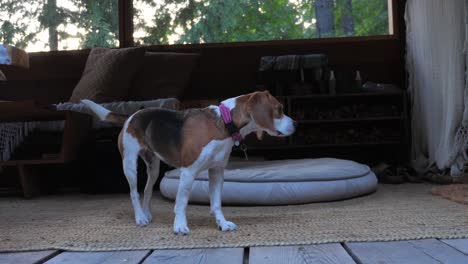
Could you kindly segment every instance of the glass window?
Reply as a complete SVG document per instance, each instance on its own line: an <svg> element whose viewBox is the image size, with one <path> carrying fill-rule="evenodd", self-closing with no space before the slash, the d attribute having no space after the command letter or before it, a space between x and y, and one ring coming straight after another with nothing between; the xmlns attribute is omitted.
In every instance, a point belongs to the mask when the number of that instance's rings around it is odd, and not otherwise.
<svg viewBox="0 0 468 264"><path fill-rule="evenodd" d="M25 49L29 52L35 51L68 50L82 49L94 46L111 47L115 47L119 45L118 38L118 0L5 0L0 0L0 43L4 44L8 44Z"/></svg>
<svg viewBox="0 0 468 264"><path fill-rule="evenodd" d="M173 44L216 43L275 40L306 39L330 37L336 37L386 35L390 34L389 23L388 0L239 0L235 1L215 0L134 0L134 39L137 45L152 44Z"/></svg>

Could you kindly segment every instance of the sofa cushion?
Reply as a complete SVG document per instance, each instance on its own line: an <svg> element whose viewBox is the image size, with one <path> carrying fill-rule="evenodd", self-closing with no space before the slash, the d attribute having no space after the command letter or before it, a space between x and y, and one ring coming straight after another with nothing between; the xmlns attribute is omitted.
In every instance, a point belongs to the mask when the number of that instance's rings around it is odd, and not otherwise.
<svg viewBox="0 0 468 264"><path fill-rule="evenodd" d="M70 99L70 102L78 103L82 99L89 99L98 102L107 102L123 100L127 100L130 86L135 76L135 74L140 68L145 51L144 48L125 48L119 49L97 48L93 48L89 55L81 78L74 90Z"/></svg>
<svg viewBox="0 0 468 264"><path fill-rule="evenodd" d="M158 98L163 98L174 97L180 99L186 89L190 83L192 73L198 62L199 54L189 53L159 52L146 52L143 61L143 67L137 74L134 86L131 89L129 94L130 100L150 100Z"/></svg>

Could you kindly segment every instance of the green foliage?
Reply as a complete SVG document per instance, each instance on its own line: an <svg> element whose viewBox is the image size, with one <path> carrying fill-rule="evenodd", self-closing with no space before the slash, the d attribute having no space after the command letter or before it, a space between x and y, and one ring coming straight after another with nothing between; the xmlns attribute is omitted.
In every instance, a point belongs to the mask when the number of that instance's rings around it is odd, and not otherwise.
<svg viewBox="0 0 468 264"><path fill-rule="evenodd" d="M27 31L29 24L23 20L24 17L33 18L37 16L38 14L39 5L34 5L32 4L28 6L24 5L23 1L13 0L0 0L0 43L12 45L21 48L25 48L29 42L35 43L36 39L35 38L36 34Z"/></svg>
<svg viewBox="0 0 468 264"><path fill-rule="evenodd" d="M249 0L227 1L220 0L198 1L166 0L165 3L170 6L183 6L177 10L161 7L155 8L154 21L156 26L152 27L144 26L141 20L136 24L136 29L142 29L150 35L141 39L143 43L168 44L168 36L177 35L177 29L182 30L183 33L175 43L200 43L252 41L278 39L291 39L308 37L311 32L302 26L300 9L288 0ZM137 11L136 20L141 11ZM147 3L152 1L142 0Z"/></svg>
<svg viewBox="0 0 468 264"><path fill-rule="evenodd" d="M234 1L216 0L133 0L134 3L145 3L153 9L152 23L147 23L142 17L144 10L134 9L134 27L136 31L143 31L147 35L136 40L137 44L202 43L212 43L272 40L303 39L315 38L319 36L315 23L316 16L314 8L315 0L238 0ZM57 4L58 0L0 0L0 43L10 44L22 48L38 41L38 33L43 30L47 30L49 34L49 42L45 48L56 49L60 41L72 37L80 39L80 47L85 48L94 46L117 47L119 26L118 15L118 0L68 0L75 6L72 8ZM388 34L388 21L387 0L330 0L333 4L328 9L332 8L335 26L334 37L381 35ZM84 33L72 35L65 30L68 24L84 29Z"/></svg>
<svg viewBox="0 0 468 264"><path fill-rule="evenodd" d="M58 46L58 41L73 37L79 37L81 49L94 46L116 47L118 42L118 0L69 0L75 8L57 6L57 0L1 0L0 5L0 42L22 48L25 48L28 44L32 44L36 43L39 30L48 30L49 36L49 42L44 49L56 50ZM76 25L79 28L85 28L85 34L71 35L63 29L70 24ZM36 30L33 25L39 25Z"/></svg>
<svg viewBox="0 0 468 264"><path fill-rule="evenodd" d="M360 36L383 35L388 34L389 25L388 24L388 13L387 0L374 0L370 1L366 0L353 0L353 16L355 23L355 35Z"/></svg>
<svg viewBox="0 0 468 264"><path fill-rule="evenodd" d="M234 1L212 0L165 0L163 6L152 0L135 0L139 2L150 4L155 10L153 18L154 26L147 26L140 17L142 10L135 9L135 30L142 30L149 35L138 40L136 44L170 44L169 36L179 36L175 43L183 44L187 43L234 42L268 40L301 39L318 38L318 33L314 22L315 18L314 0L240 0ZM388 23L387 0L328 0L332 3L336 32L332 37L379 35L388 34Z"/></svg>
<svg viewBox="0 0 468 264"><path fill-rule="evenodd" d="M340 37L355 36L354 22L353 11L353 0L336 0L336 7L334 12L335 26L336 30L335 31L335 37Z"/></svg>
<svg viewBox="0 0 468 264"><path fill-rule="evenodd" d="M169 39L169 32L174 30L171 25L171 16L167 9L161 8L155 8L155 12L153 20L156 27L147 26L145 22L141 19L138 19L142 12L142 10L134 9L134 20L135 28L143 30L148 33L148 37L143 37L142 39L144 43L160 44L164 44L168 43ZM158 7L153 1L149 0L141 1L150 4L153 8Z"/></svg>
<svg viewBox="0 0 468 264"><path fill-rule="evenodd" d="M65 21L67 15L64 9L62 8L57 7L56 0L49 0L43 5L43 9L39 15L38 19L40 23L43 28L56 28Z"/></svg>
<svg viewBox="0 0 468 264"><path fill-rule="evenodd" d="M83 39L82 46L83 48L96 46L105 47L115 47L118 39L118 0L103 1L95 0L90 0L86 1L79 1L85 11L80 14L79 25L86 29L86 34L81 38Z"/></svg>
<svg viewBox="0 0 468 264"><path fill-rule="evenodd" d="M200 16L198 23L192 23L190 28L186 27L184 29L185 33L179 42L186 43L230 42L249 41L276 39L288 39L301 37L300 27L296 26L298 14L296 9L286 0L266 1L246 0L234 1L212 0L209 5L199 4L196 8L194 13ZM184 20L182 25L188 25L190 21Z"/></svg>

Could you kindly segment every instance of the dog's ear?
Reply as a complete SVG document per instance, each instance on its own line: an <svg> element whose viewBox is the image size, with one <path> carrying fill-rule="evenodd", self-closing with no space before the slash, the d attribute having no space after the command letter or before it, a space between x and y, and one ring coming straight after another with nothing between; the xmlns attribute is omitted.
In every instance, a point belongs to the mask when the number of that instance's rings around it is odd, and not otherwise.
<svg viewBox="0 0 468 264"><path fill-rule="evenodd" d="M256 134L258 140L262 140L263 138L264 131L260 130L258 130L257 129Z"/></svg>
<svg viewBox="0 0 468 264"><path fill-rule="evenodd" d="M266 129L274 130L273 117L273 108L270 102L269 96L272 96L268 92L256 92L252 94L249 98L247 102L247 112L256 123L259 128Z"/></svg>

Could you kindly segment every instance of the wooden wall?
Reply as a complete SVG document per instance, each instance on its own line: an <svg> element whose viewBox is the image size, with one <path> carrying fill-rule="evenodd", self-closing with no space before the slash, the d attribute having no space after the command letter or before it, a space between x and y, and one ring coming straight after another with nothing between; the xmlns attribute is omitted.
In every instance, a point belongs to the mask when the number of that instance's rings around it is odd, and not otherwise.
<svg viewBox="0 0 468 264"><path fill-rule="evenodd" d="M275 55L320 53L327 54L332 68L337 70L352 71L360 70L364 81L387 82L404 86L404 64L401 58L402 48L398 39L389 37L381 38L371 38L364 40L355 38L329 41L293 41L286 45L251 45L222 47L205 47L177 50L201 52L202 57L198 71L194 76L193 87L186 95L191 98L233 96L251 91L255 87L260 56Z"/></svg>
<svg viewBox="0 0 468 264"><path fill-rule="evenodd" d="M194 74L191 88L186 93L186 98L197 99L205 98L206 99L233 96L249 92L255 88L256 83L258 63L261 56L272 55L317 53L328 54L330 63L334 69L351 71L360 70L364 81L368 81L391 83L404 87L405 82L404 63L402 59L403 49L398 38L384 37L379 38L362 40L358 39L340 40L331 42L323 41L310 42L306 41L288 44L274 45L217 46L173 47L148 47L149 50L162 51L195 52L202 54L199 66ZM9 100L16 100L33 99L43 103L54 103L67 100L80 77L89 51L67 51L43 53L34 53L30 55L30 69L21 69L1 68L9 80L8 85L0 83L0 99Z"/></svg>

